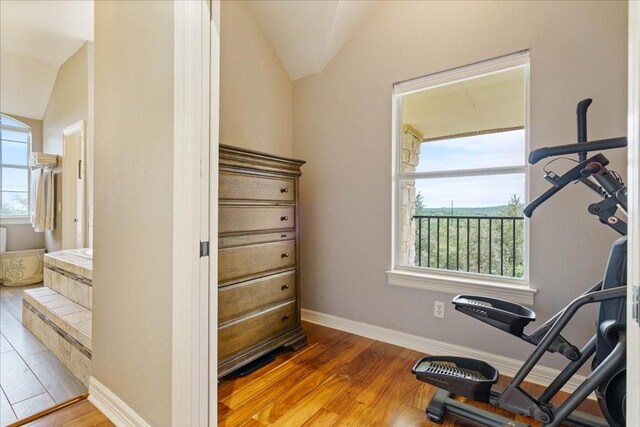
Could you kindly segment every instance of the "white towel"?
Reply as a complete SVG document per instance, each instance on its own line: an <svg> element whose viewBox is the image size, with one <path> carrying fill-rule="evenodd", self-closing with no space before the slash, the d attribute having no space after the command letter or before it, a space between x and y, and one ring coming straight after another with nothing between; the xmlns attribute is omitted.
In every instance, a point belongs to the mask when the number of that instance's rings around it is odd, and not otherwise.
<svg viewBox="0 0 640 427"><path fill-rule="evenodd" d="M32 170L32 192L31 215L31 224L36 232L43 232L47 230L53 230L54 226L54 179L52 170L45 170L42 168Z"/></svg>
<svg viewBox="0 0 640 427"><path fill-rule="evenodd" d="M39 168L32 171L32 183L31 222L35 231L40 232L44 231L45 203L45 190L44 169Z"/></svg>
<svg viewBox="0 0 640 427"><path fill-rule="evenodd" d="M53 230L55 226L54 191L54 177L52 169L47 169L46 174L46 182L47 186L46 191L45 223L45 230Z"/></svg>
<svg viewBox="0 0 640 427"><path fill-rule="evenodd" d="M35 152L31 152L29 160L29 166L48 165L57 165L58 161L57 158L58 156L54 154L50 154Z"/></svg>

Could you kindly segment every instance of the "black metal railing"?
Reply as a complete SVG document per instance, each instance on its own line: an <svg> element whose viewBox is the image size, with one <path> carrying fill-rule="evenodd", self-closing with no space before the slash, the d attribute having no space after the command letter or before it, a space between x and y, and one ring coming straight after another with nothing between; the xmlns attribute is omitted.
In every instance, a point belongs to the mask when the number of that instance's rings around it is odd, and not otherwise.
<svg viewBox="0 0 640 427"><path fill-rule="evenodd" d="M433 216L417 215L412 217L416 223L416 255L415 262L417 266L456 271L461 271L501 276L520 277L524 276L524 222L522 217L506 216Z"/></svg>

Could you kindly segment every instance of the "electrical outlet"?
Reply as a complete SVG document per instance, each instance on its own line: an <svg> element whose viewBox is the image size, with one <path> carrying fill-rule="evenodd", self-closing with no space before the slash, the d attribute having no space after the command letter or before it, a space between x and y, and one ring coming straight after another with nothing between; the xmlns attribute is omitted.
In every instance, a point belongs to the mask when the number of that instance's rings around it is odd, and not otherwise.
<svg viewBox="0 0 640 427"><path fill-rule="evenodd" d="M434 312L434 316L440 318L444 318L444 303L439 301L435 301Z"/></svg>

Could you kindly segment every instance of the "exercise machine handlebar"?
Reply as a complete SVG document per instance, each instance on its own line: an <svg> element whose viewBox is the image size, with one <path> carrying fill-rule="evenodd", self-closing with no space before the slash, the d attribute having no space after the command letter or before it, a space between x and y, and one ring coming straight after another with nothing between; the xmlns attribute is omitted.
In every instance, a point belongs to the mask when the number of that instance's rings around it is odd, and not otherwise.
<svg viewBox="0 0 640 427"><path fill-rule="evenodd" d="M530 153L528 161L531 165L535 164L541 160L546 158L560 155L564 155L580 153L585 153L589 151L599 151L618 148L622 148L627 146L627 137L617 137L605 139L552 147L546 147L534 150Z"/></svg>
<svg viewBox="0 0 640 427"><path fill-rule="evenodd" d="M553 186L539 196L533 201L525 206L523 213L527 218L531 218L532 215L535 209L562 189L564 187L557 187Z"/></svg>
<svg viewBox="0 0 640 427"><path fill-rule="evenodd" d="M584 180L589 176L585 176L584 172L590 164L595 163L604 169L609 163L608 159L601 154L597 154L575 166L560 177L556 177L552 180L553 186L526 206L523 210L523 214L528 218L530 218L536 208L558 192L568 184L577 180Z"/></svg>
<svg viewBox="0 0 640 427"><path fill-rule="evenodd" d="M577 142L582 143L587 142L587 111L592 102L592 98L588 98L580 101L577 105L576 113L577 115ZM580 152L579 155L579 161L582 162L586 160L587 154L586 152Z"/></svg>

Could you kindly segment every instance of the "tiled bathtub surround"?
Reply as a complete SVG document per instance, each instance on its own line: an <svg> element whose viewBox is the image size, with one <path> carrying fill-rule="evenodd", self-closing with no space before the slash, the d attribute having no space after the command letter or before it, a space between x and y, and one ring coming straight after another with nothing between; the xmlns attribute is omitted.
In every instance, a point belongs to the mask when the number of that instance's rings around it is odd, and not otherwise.
<svg viewBox="0 0 640 427"><path fill-rule="evenodd" d="M68 278L68 279L78 281L82 283L86 284L90 286L93 285L91 279L66 271L60 268L56 267L48 263L44 263L44 267L52 271L60 274Z"/></svg>
<svg viewBox="0 0 640 427"><path fill-rule="evenodd" d="M92 259L84 256L78 255L75 250L65 250L49 253L44 255L44 263L62 270L87 279L90 281L92 280Z"/></svg>
<svg viewBox="0 0 640 427"><path fill-rule="evenodd" d="M75 254L71 251L62 251L44 255L44 287L23 291L23 324L54 353L63 364L84 383L87 384L91 369L91 338L92 262L90 258Z"/></svg>

